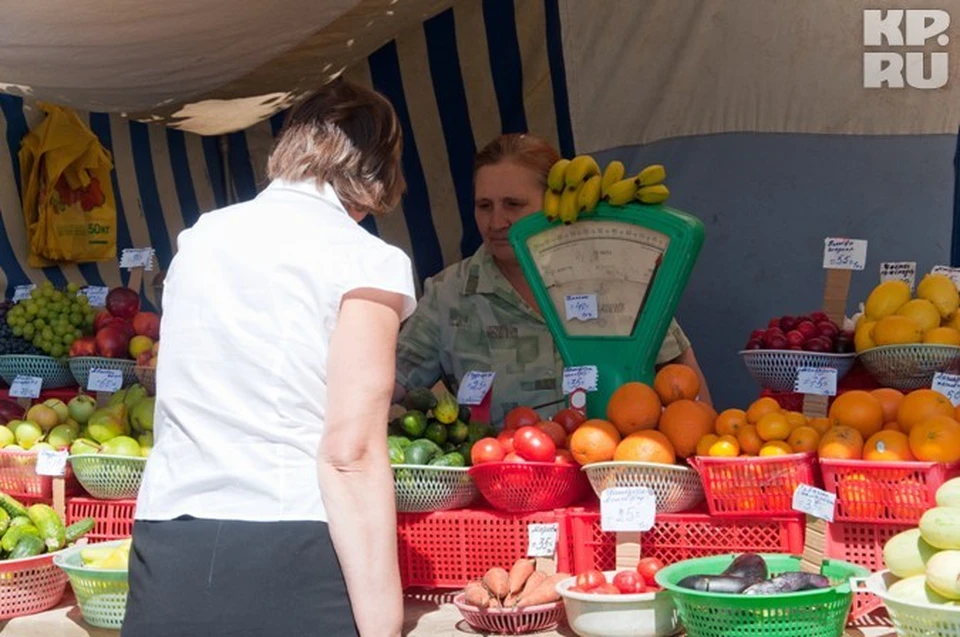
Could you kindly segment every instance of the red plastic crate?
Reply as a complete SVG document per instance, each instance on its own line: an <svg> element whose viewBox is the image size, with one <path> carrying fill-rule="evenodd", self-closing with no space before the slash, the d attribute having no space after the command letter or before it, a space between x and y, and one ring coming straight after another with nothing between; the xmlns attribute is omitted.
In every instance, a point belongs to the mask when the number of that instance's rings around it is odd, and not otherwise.
<svg viewBox="0 0 960 637"><path fill-rule="evenodd" d="M132 532L136 500L101 500L89 498L72 498L67 500L66 507L66 521L68 525L80 519L91 517L96 518L96 524L94 528L86 537L91 541L107 541L130 537Z"/></svg>
<svg viewBox="0 0 960 637"><path fill-rule="evenodd" d="M488 509L462 509L422 514L399 513L397 521L398 539L398 552L402 583L404 587L462 588L468 581L481 578L490 567L499 566L507 569L519 558L525 556L528 546L527 525L533 523L561 523L561 515L554 511L519 514L511 514ZM565 554L562 523L558 543L558 570L565 571L565 563L560 554Z"/></svg>
<svg viewBox="0 0 960 637"><path fill-rule="evenodd" d="M804 518L798 514L780 517L767 516L760 518L717 519L705 512L657 514L655 527L641 535L640 550L643 557L657 557L667 564L692 558L729 553L757 552L801 554L804 546ZM564 513L568 543L567 549L571 551L570 566L574 574L590 569L613 570L616 566L616 533L606 533L601 530L599 509L567 509Z"/></svg>
<svg viewBox="0 0 960 637"><path fill-rule="evenodd" d="M832 460L822 459L820 463L825 489L837 495L837 504L833 521L860 522L875 524L916 524L924 512L935 505L935 495L938 488L947 480L960 475L960 463L949 464L926 462L873 462L858 460Z"/></svg>
<svg viewBox="0 0 960 637"><path fill-rule="evenodd" d="M777 456L728 458L699 456L688 459L700 474L708 507L711 514L720 517L752 517L772 515L793 515L792 500L794 492L799 484L817 484L816 457L811 453Z"/></svg>

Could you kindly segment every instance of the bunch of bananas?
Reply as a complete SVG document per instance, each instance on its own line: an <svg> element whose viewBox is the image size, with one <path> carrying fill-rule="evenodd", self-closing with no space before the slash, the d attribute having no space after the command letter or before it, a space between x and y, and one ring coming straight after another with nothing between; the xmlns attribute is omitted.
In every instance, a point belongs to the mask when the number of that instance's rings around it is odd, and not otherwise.
<svg viewBox="0 0 960 637"><path fill-rule="evenodd" d="M613 206L622 206L635 199L646 204L657 204L666 201L670 193L664 182L666 175L664 166L657 164L646 167L634 177L625 178L625 165L619 161L610 162L602 174L596 161L590 155L581 155L571 159L561 159L552 166L547 179L547 189L544 196L543 209L545 216L551 220L560 219L565 225L578 221L579 215L593 212L601 199Z"/></svg>

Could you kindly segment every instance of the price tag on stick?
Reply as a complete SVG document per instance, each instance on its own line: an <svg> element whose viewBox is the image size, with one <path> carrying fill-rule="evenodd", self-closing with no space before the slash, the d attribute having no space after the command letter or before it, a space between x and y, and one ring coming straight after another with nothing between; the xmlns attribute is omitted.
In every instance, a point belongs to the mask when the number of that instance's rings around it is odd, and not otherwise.
<svg viewBox="0 0 960 637"><path fill-rule="evenodd" d="M121 252L120 268L125 269L143 268L148 271L152 270L152 265L154 249L149 248L126 248Z"/></svg>
<svg viewBox="0 0 960 637"><path fill-rule="evenodd" d="M88 286L78 291L77 296L86 296L91 307L104 307L106 303L106 298L110 289L104 286L103 286Z"/></svg>
<svg viewBox="0 0 960 637"><path fill-rule="evenodd" d="M792 508L796 510L829 522L833 522L836 503L836 495L807 484L800 484L795 491L792 500Z"/></svg>
<svg viewBox="0 0 960 637"><path fill-rule="evenodd" d="M955 268L941 265L937 265L931 270L931 274L942 274L947 276L953 280L954 284L960 287L960 268Z"/></svg>
<svg viewBox="0 0 960 637"><path fill-rule="evenodd" d="M596 366L577 366L564 368L563 375L563 391L564 395L568 395L578 389L582 389L589 392L597 391L597 386L598 370Z"/></svg>
<svg viewBox="0 0 960 637"><path fill-rule="evenodd" d="M123 382L123 374L121 370L115 369L92 368L88 374L87 390L93 392L99 392L114 393L121 389Z"/></svg>
<svg viewBox="0 0 960 637"><path fill-rule="evenodd" d="M43 379L40 377L19 375L14 378L8 393L10 397L17 398L25 398L34 399L39 398L41 391Z"/></svg>
<svg viewBox="0 0 960 637"><path fill-rule="evenodd" d="M794 389L796 393L817 395L822 396L834 396L837 392L837 370L832 368L799 367Z"/></svg>
<svg viewBox="0 0 960 637"><path fill-rule="evenodd" d="M865 269L867 250L867 240L840 238L825 238L825 246L823 268L828 269L855 270L861 270Z"/></svg>
<svg viewBox="0 0 960 637"><path fill-rule="evenodd" d="M548 523L544 524L527 524L528 540L527 557L552 557L556 552L559 525L556 523Z"/></svg>
<svg viewBox="0 0 960 637"><path fill-rule="evenodd" d="M36 469L36 474L44 476L61 477L65 475L66 462L69 455L69 451L65 449L60 451L55 451L45 449L38 451Z"/></svg>
<svg viewBox="0 0 960 637"><path fill-rule="evenodd" d="M944 373L936 373L933 378L932 389L941 393L948 398L955 407L960 405L960 375Z"/></svg>
<svg viewBox="0 0 960 637"><path fill-rule="evenodd" d="M457 396L457 402L464 405L480 405L487 394L490 390L495 377L495 372L489 371L485 372L475 371L470 371L465 374L458 389Z"/></svg>
<svg viewBox="0 0 960 637"><path fill-rule="evenodd" d="M893 280L900 280L906 282L912 290L915 286L916 268L916 262L884 262L880 264L880 283Z"/></svg>
<svg viewBox="0 0 960 637"><path fill-rule="evenodd" d="M13 301L18 302L30 298L31 293L36 286L32 284L22 285L15 286L14 290Z"/></svg>
<svg viewBox="0 0 960 637"><path fill-rule="evenodd" d="M648 487L613 487L603 490L601 497L601 527L603 532L625 532L648 531L654 525L656 513L656 499L654 494Z"/></svg>

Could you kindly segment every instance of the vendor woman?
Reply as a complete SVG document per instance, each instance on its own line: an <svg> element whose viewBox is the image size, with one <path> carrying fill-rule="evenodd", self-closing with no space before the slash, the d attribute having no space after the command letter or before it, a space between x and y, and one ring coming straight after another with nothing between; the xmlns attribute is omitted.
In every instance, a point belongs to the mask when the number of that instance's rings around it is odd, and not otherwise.
<svg viewBox="0 0 960 637"><path fill-rule="evenodd" d="M547 142L530 135L512 134L499 137L477 153L474 165L475 217L483 243L474 255L426 280L424 293L414 314L401 330L397 356L397 398L413 387L432 386L439 380L459 381L467 371L496 371L491 408L492 423L502 423L504 415L516 406L538 406L562 402L563 362L507 236L514 222L541 209L548 171L560 156ZM675 362L694 368L701 380L700 400L710 401L706 383L689 340L676 322L672 320L657 357L657 365Z"/></svg>

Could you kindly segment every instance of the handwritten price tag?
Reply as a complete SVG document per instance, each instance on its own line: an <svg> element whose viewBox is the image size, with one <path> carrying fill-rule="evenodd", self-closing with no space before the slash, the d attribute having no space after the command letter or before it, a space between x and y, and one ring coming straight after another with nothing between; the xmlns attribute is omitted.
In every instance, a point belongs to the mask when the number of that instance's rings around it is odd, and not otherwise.
<svg viewBox="0 0 960 637"><path fill-rule="evenodd" d="M66 464L69 451L65 449L61 451L55 451L44 449L39 451L37 456L36 473L38 475L44 476L61 477L65 475Z"/></svg>
<svg viewBox="0 0 960 637"><path fill-rule="evenodd" d="M128 248L123 250L121 254L120 267L124 269L131 269L141 267L148 271L152 270L152 259L154 251L153 248Z"/></svg>
<svg viewBox="0 0 960 637"><path fill-rule="evenodd" d="M30 298L31 293L36 286L32 284L22 285L15 286L14 290L13 301L15 302L19 302Z"/></svg>
<svg viewBox="0 0 960 637"><path fill-rule="evenodd" d="M558 535L558 529L559 525L556 523L548 523L546 524L528 524L527 528L528 532L528 540L527 557L551 557L555 554Z"/></svg>
<svg viewBox="0 0 960 637"><path fill-rule="evenodd" d="M123 375L121 370L115 369L92 368L89 373L88 377L87 390L93 392L103 392L112 393L120 390L123 382Z"/></svg>
<svg viewBox="0 0 960 637"><path fill-rule="evenodd" d="M836 495L806 484L800 484L794 492L792 503L793 509L833 523L836 500Z"/></svg>
<svg viewBox="0 0 960 637"><path fill-rule="evenodd" d="M867 241L863 240L840 238L825 238L825 246L823 268L828 269L862 270L865 268L867 251Z"/></svg>
<svg viewBox="0 0 960 637"><path fill-rule="evenodd" d="M799 367L794 389L796 393L808 394L826 396L834 396L837 392L837 370L833 368L825 368Z"/></svg>
<svg viewBox="0 0 960 637"><path fill-rule="evenodd" d="M932 389L941 393L950 399L951 403L956 407L960 402L960 375L944 373L936 373L933 378Z"/></svg>
<svg viewBox="0 0 960 637"><path fill-rule="evenodd" d="M458 403L465 405L480 405L490 389L494 380L495 372L484 372L472 371L465 374L458 389L457 398Z"/></svg>
<svg viewBox="0 0 960 637"><path fill-rule="evenodd" d="M42 378L40 377L17 375L11 385L8 393L11 398L39 398L42 386Z"/></svg>
<svg viewBox="0 0 960 637"><path fill-rule="evenodd" d="M601 527L603 532L627 532L646 531L653 527L656 514L656 499L654 494L648 487L614 487L605 489L601 496Z"/></svg>
<svg viewBox="0 0 960 637"><path fill-rule="evenodd" d="M598 370L596 366L576 366L564 368L563 375L563 391L564 395L568 395L577 389L581 389L592 392L597 390Z"/></svg>
<svg viewBox="0 0 960 637"><path fill-rule="evenodd" d="M90 306L97 307L104 307L106 303L106 298L110 288L103 286L88 286L78 291L77 296L86 296Z"/></svg>
<svg viewBox="0 0 960 637"><path fill-rule="evenodd" d="M880 264L880 279L881 283L892 280L900 280L906 282L912 290L915 284L916 272L916 262L885 262Z"/></svg>
<svg viewBox="0 0 960 637"><path fill-rule="evenodd" d="M953 280L954 284L960 287L960 268L953 268L948 266L939 265L932 267L931 274L942 274L947 276Z"/></svg>
<svg viewBox="0 0 960 637"><path fill-rule="evenodd" d="M565 295L566 320L577 320L584 321L593 320L599 318L597 299L596 294L583 294L579 295Z"/></svg>

